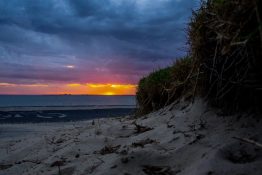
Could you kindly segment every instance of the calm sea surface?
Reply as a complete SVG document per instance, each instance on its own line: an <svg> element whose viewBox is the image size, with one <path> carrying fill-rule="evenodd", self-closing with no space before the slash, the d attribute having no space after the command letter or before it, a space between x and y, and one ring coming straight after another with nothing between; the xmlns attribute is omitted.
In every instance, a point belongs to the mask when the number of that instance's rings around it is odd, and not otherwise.
<svg viewBox="0 0 262 175"><path fill-rule="evenodd" d="M135 97L133 96L99 96L77 95L26 95L0 95L0 107L67 107L88 106L124 106L122 105L134 106L135 104Z"/></svg>
<svg viewBox="0 0 262 175"><path fill-rule="evenodd" d="M88 120L96 118L112 117L129 115L133 113L135 109L136 101L134 96L99 96L77 95L49 95L45 96L37 95L0 95L0 123L15 123L38 122L63 122L67 121Z"/></svg>

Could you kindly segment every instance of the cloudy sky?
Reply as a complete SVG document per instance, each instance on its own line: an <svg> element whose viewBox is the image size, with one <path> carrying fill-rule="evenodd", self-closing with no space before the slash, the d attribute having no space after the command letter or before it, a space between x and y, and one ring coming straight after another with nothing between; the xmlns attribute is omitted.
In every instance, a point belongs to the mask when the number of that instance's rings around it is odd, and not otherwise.
<svg viewBox="0 0 262 175"><path fill-rule="evenodd" d="M170 64L177 58L186 54L186 29L192 10L197 8L199 0L7 0L0 0L0 94L44 94L59 93L110 94L114 87L124 90L120 94L133 94L135 86L140 78L151 71ZM92 88L103 88L98 92L92 92ZM111 90L104 90L110 86Z"/></svg>

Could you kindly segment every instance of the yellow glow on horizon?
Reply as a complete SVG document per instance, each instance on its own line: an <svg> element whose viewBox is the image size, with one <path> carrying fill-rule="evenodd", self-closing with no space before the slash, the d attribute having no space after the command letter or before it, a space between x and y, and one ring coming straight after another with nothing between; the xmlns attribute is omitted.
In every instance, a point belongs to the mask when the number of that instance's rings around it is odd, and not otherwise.
<svg viewBox="0 0 262 175"><path fill-rule="evenodd" d="M93 88L100 88L108 86L108 84L94 84L88 83L87 86Z"/></svg>
<svg viewBox="0 0 262 175"><path fill-rule="evenodd" d="M113 95L117 95L113 92L104 92L106 93L102 94L103 95L109 96Z"/></svg>
<svg viewBox="0 0 262 175"><path fill-rule="evenodd" d="M121 85L117 85L113 84L109 87L116 88L121 87Z"/></svg>
<svg viewBox="0 0 262 175"><path fill-rule="evenodd" d="M127 84L87 84L88 94L95 95L135 95L137 85Z"/></svg>
<svg viewBox="0 0 262 175"><path fill-rule="evenodd" d="M81 84L73 83L71 84L67 84L67 86L72 87L77 87L81 86Z"/></svg>
<svg viewBox="0 0 262 175"><path fill-rule="evenodd" d="M137 85L129 84L101 84L89 83L85 84L79 83L59 84L55 83L43 84L38 83L32 84L17 84L2 82L0 82L0 93L3 94L47 94L65 94L80 95L78 94L85 95L135 95Z"/></svg>
<svg viewBox="0 0 262 175"><path fill-rule="evenodd" d="M88 83L87 85L88 87L97 88L107 87L116 88L132 88L137 87L137 85L129 84L94 84Z"/></svg>

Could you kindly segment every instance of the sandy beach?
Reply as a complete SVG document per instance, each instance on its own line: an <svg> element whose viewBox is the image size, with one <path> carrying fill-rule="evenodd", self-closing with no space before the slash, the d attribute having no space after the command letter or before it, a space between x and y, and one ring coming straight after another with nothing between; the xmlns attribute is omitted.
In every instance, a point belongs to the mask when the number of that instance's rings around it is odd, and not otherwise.
<svg viewBox="0 0 262 175"><path fill-rule="evenodd" d="M173 104L159 111L150 114L138 119L129 117L125 117L102 119L97 119L83 122L55 123L29 124L0 124L0 175L58 175L56 174L69 175L102 174L149 175L159 174L164 175L178 174L181 175L222 175L241 175L260 175L262 172L262 148L242 141L237 138L246 138L254 140L261 143L262 134L261 121L254 116L242 116L238 115L225 117L221 115L218 115L218 111L208 108L202 100L198 100L193 104L183 103Z"/></svg>

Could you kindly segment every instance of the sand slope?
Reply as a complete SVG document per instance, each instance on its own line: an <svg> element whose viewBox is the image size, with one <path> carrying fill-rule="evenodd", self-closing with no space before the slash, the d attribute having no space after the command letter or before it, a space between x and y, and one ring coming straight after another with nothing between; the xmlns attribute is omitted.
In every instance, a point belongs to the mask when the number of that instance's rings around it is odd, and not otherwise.
<svg viewBox="0 0 262 175"><path fill-rule="evenodd" d="M10 139L6 138L2 138L0 144L0 175L36 175L40 174L51 175L55 175L59 174L59 167L62 175L110 174L133 175L157 174L166 175L176 174L183 175L262 175L262 149L251 144L243 142L233 138L236 137L248 138L256 141L262 143L262 121L257 118L248 114L224 117L216 115L215 110L208 109L206 105L200 100L196 100L194 104L181 103L171 105L157 112L148 115L136 120L127 117L125 118L103 119L92 121L48 127L49 126L41 127L41 132ZM34 128L38 125L26 125ZM1 125L2 130L7 125Z"/></svg>

